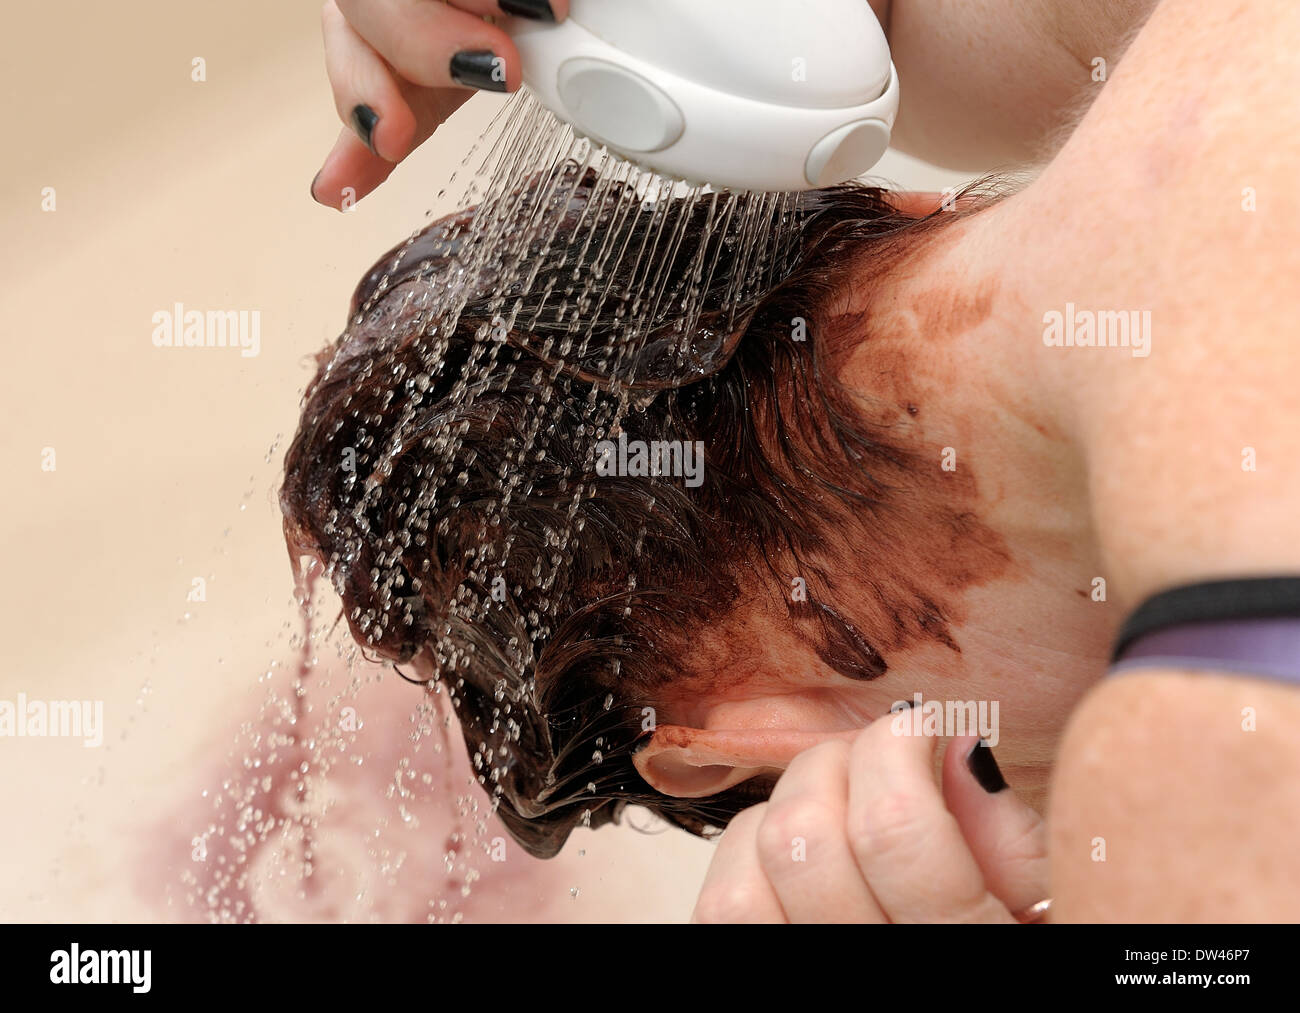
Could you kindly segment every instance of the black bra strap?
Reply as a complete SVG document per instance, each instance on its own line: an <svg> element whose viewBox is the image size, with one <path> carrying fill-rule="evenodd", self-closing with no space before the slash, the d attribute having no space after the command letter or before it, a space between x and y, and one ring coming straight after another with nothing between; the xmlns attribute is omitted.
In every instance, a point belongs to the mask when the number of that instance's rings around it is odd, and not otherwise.
<svg viewBox="0 0 1300 1013"><path fill-rule="evenodd" d="M1142 637L1169 627L1219 621L1300 617L1300 577L1268 577L1224 580L1189 585L1160 593L1148 599L1129 616L1119 633L1112 656L1112 663L1120 660L1129 647Z"/></svg>

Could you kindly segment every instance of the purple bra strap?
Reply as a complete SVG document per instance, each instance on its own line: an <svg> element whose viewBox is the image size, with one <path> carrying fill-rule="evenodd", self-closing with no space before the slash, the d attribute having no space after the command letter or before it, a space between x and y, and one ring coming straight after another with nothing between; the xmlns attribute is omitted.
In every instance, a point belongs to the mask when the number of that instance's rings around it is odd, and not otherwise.
<svg viewBox="0 0 1300 1013"><path fill-rule="evenodd" d="M1150 667L1210 669L1261 677L1300 685L1300 616L1203 621L1166 627L1143 634L1126 647L1111 669L1115 673Z"/></svg>

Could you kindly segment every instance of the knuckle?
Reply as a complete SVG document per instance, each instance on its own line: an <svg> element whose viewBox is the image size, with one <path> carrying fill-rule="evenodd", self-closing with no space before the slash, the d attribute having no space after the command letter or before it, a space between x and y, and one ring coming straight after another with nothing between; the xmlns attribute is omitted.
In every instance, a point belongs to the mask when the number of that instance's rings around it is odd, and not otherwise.
<svg viewBox="0 0 1300 1013"><path fill-rule="evenodd" d="M861 859L873 860L902 851L914 850L924 836L924 810L916 794L906 791L891 791L880 797L870 807L861 807L850 815L847 826L855 854Z"/></svg>
<svg viewBox="0 0 1300 1013"><path fill-rule="evenodd" d="M1016 834L1015 839L1003 843L995 853L995 864L990 880L997 886L1006 889L1032 884L1038 888L1033 892L1044 894L1049 890L1050 870L1048 857L1041 834L1032 831Z"/></svg>
<svg viewBox="0 0 1300 1013"><path fill-rule="evenodd" d="M757 830L756 842L760 861L765 867L778 863L788 862L795 840L802 839L810 845L830 840L837 831L838 816L827 804L813 797L799 797L775 803L769 803L769 808Z"/></svg>
<svg viewBox="0 0 1300 1013"><path fill-rule="evenodd" d="M843 740L830 740L819 744L800 753L790 762L783 776L790 776L797 773L801 776L811 772L815 773L847 768L851 752L851 745Z"/></svg>
<svg viewBox="0 0 1300 1013"><path fill-rule="evenodd" d="M381 53L397 70L402 77L415 84L428 87L436 83L432 73L434 61L429 58L429 46L427 40L415 33L402 32L398 34L388 41Z"/></svg>
<svg viewBox="0 0 1300 1013"><path fill-rule="evenodd" d="M1045 835L1041 821L1034 820L1006 834L1000 842L997 851L1000 860L1007 863L1030 863L1045 859L1047 852Z"/></svg>

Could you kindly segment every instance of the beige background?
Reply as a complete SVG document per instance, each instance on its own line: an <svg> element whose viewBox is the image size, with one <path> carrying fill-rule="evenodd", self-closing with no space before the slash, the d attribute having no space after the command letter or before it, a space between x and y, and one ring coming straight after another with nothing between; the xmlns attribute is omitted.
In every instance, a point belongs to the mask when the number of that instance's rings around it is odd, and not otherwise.
<svg viewBox="0 0 1300 1013"><path fill-rule="evenodd" d="M313 204L307 189L338 128L321 61L317 0L196 5L140 0L125 6L48 0L6 14L7 184L0 193L4 241L0 248L0 324L5 330L3 469L5 481L2 698L103 699L106 743L96 750L66 739L0 739L0 918L7 920L120 920L194 917L139 890L139 876L174 877L176 869L150 866L162 836L191 832L168 815L207 784L211 762L229 747L232 727L257 705L259 674L288 660L295 615L274 490L312 355L341 329L351 289L379 254L423 223L437 193L499 100L483 95L468 106L374 195L343 216ZM556 919L673 920L687 917L712 847L681 834L644 835L622 828L576 833L564 855L527 885L503 887L501 911ZM151 315L178 302L195 309L259 310L262 318L261 355L247 359L232 349L156 349ZM891 154L877 173L912 188L939 189L960 180ZM207 601L186 602L194 576L207 580ZM206 82L190 80L194 57L206 60ZM41 211L45 187L55 188L57 211ZM54 448L56 470L41 470L43 448Z"/></svg>

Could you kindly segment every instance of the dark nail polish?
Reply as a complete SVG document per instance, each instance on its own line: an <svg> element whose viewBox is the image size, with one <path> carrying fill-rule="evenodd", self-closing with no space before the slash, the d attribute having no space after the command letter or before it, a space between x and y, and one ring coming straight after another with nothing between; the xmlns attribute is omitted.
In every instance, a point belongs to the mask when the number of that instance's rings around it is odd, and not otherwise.
<svg viewBox="0 0 1300 1013"><path fill-rule="evenodd" d="M549 0L499 0L499 5L504 14L553 23L556 19Z"/></svg>
<svg viewBox="0 0 1300 1013"><path fill-rule="evenodd" d="M313 200L316 200L315 189L323 170L316 174L312 181L309 192Z"/></svg>
<svg viewBox="0 0 1300 1013"><path fill-rule="evenodd" d="M985 791L991 794L997 793L1007 788L1008 786L994 758L992 749L982 740L976 744L967 757L967 766L976 780Z"/></svg>
<svg viewBox="0 0 1300 1013"><path fill-rule="evenodd" d="M504 60L500 59L491 50L477 50L457 52L450 61L450 76L457 84L477 89L503 92L507 90Z"/></svg>
<svg viewBox="0 0 1300 1013"><path fill-rule="evenodd" d="M373 142L373 132L379 121L379 117L369 105L360 104L353 108L351 115L351 123L353 128L362 141L373 153L377 154Z"/></svg>

